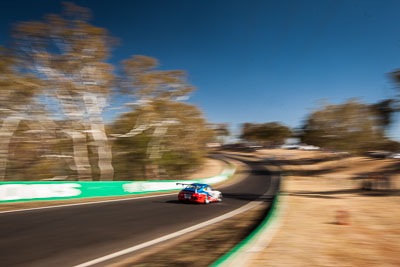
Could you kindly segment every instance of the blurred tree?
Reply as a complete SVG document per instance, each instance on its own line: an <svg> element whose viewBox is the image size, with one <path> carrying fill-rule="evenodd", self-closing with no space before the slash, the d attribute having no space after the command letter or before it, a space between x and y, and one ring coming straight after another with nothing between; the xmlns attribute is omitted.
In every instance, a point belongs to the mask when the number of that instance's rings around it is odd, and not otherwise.
<svg viewBox="0 0 400 267"><path fill-rule="evenodd" d="M17 23L12 31L13 49L0 51L0 116L2 123L0 138L0 180L3 179L11 140L12 152L12 171L7 173L23 178L31 171L38 177L51 178L51 175L65 175L83 180L96 179L97 173L100 180L112 180L114 175L113 153L119 157L135 149L135 157L148 177L157 177L161 174L182 173L200 162L205 150L205 142L210 140L213 132L203 118L201 112L194 106L178 102L188 98L188 94L195 88L187 82L186 72L178 70L157 70L158 63L156 59L144 56L135 56L123 62L123 71L124 77L116 82L111 65L106 62L110 49L115 43L106 30L89 24L90 11L71 3L65 3L63 15L49 15L43 20ZM113 132L116 146L113 152L102 117L111 89L119 86L123 94L128 94L135 99L132 112L114 125L107 127L107 131ZM29 149L36 150L32 154L22 157L18 155ZM53 171L70 165L71 170ZM35 172L41 170L45 173L42 177ZM170 166L181 166L172 171ZM30 117L21 124L21 119ZM10 138L15 135L14 142Z"/></svg>
<svg viewBox="0 0 400 267"><path fill-rule="evenodd" d="M160 145L162 140L172 125L174 128L179 127L178 114L176 111L177 106L172 104L178 101L187 99L188 95L195 88L186 82L186 75L184 71L178 70L156 70L159 62L155 59L147 56L136 55L127 60L123 61L124 77L121 82L122 91L131 95L135 98L136 102L132 106L138 110L138 117L132 122L130 130L123 134L114 134L115 137L122 138L131 137L142 133L142 132L151 130L151 138L147 145L147 155L149 159L148 172L157 177L159 173L159 167L157 163L160 156ZM184 109L179 112L185 112Z"/></svg>
<svg viewBox="0 0 400 267"><path fill-rule="evenodd" d="M248 123L244 123L242 126L242 132L240 138L246 141L259 143L263 145L279 145L284 143L286 139L291 136L291 130L287 127L277 122L271 122L269 123L258 124Z"/></svg>
<svg viewBox="0 0 400 267"><path fill-rule="evenodd" d="M395 103L397 102L393 99L386 99L372 105L371 106L372 111L376 114L378 121L379 126L381 126L383 130L387 130L387 128L391 125L393 118L394 113L396 110Z"/></svg>
<svg viewBox="0 0 400 267"><path fill-rule="evenodd" d="M114 142L114 164L116 167L116 179L120 180L135 173L145 175L149 179L156 179L160 176L166 178L170 178L178 175L182 175L200 164L202 158L206 152L206 143L211 140L213 132L203 118L201 112L194 106L189 104L168 100L155 100L150 103L155 120L144 128L136 127L136 132L131 130L132 124L136 125L140 124L143 116L148 116L149 105L137 107L134 111L125 114L113 124L110 131L115 132L114 136L120 137ZM167 123L172 118L174 119L173 123ZM173 128L168 126L173 124ZM131 133L126 136L126 132Z"/></svg>
<svg viewBox="0 0 400 267"><path fill-rule="evenodd" d="M33 119L25 119L21 122L10 143L9 158L6 175L7 180L26 180L57 179L67 179L72 172L68 167L72 157L68 155L67 150L63 148L61 152L61 147L65 139L60 138L57 134L58 127L57 123L47 118L38 111L32 114ZM72 146L68 143L68 148Z"/></svg>
<svg viewBox="0 0 400 267"><path fill-rule="evenodd" d="M155 58L139 55L134 55L130 59L123 61L124 72L125 76L123 90L128 93L132 94L138 100L143 102L150 102L155 99L170 100L182 100L187 98L188 94L194 90L194 87L187 82L186 73L181 70L156 70L159 64Z"/></svg>
<svg viewBox="0 0 400 267"><path fill-rule="evenodd" d="M400 89L400 69L396 69L398 70L394 70L393 72L389 73L390 78L398 85L398 88L396 89Z"/></svg>
<svg viewBox="0 0 400 267"><path fill-rule="evenodd" d="M12 50L0 47L0 117L2 122L0 130L0 180L4 180L9 149L9 144L11 139L22 120L27 118L30 112L36 109L35 106L35 97L40 91L42 89L43 83L31 75L20 71L22 62L19 61L15 56Z"/></svg>
<svg viewBox="0 0 400 267"><path fill-rule="evenodd" d="M80 179L87 179L92 177L88 158L87 133L90 134L97 152L100 175L100 180L112 180L113 172L111 147L106 134L103 120L101 115L107 103L107 99L113 79L111 64L105 63L110 47L115 43L105 29L93 26L88 23L90 15L89 10L70 3L64 3L65 7L63 16L55 15L50 15L42 22L23 22L16 25L13 32L16 48L28 71L47 81L48 95L57 98L61 106L60 110L70 121L69 126L65 131L71 138L73 143L75 166Z"/></svg>
<svg viewBox="0 0 400 267"><path fill-rule="evenodd" d="M213 125L215 127L213 127L215 134L216 137L221 144L224 144L225 142L225 138L229 137L230 135L229 127L228 124L224 123L221 123Z"/></svg>
<svg viewBox="0 0 400 267"><path fill-rule="evenodd" d="M350 100L345 103L338 105L331 105L327 104L318 110L309 115L304 124L300 136L302 142L309 144L331 149L349 151L358 153L377 148L384 139L383 131L379 126L379 121L374 113L368 105L360 103L355 100Z"/></svg>

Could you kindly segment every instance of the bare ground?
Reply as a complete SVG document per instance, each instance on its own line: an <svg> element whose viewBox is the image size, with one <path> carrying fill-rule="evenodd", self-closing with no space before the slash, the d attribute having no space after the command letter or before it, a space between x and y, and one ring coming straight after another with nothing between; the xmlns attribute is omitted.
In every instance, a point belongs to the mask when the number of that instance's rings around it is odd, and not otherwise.
<svg viewBox="0 0 400 267"><path fill-rule="evenodd" d="M266 150L258 152L258 156L270 157L275 155L283 168L289 175L284 178L283 193L288 195L288 207L284 216L284 223L268 247L256 255L248 262L248 266L400 266L400 185L399 180L400 161L393 159L376 159L357 157L334 159L334 155L319 152L282 150ZM384 173L391 177L392 185L391 189L367 191L360 189L363 178L373 175ZM337 217L339 211L347 211L348 217Z"/></svg>
<svg viewBox="0 0 400 267"><path fill-rule="evenodd" d="M202 167L196 172L184 179L195 179L206 178L220 174L225 167L226 167L224 163L222 161L210 158L206 158Z"/></svg>

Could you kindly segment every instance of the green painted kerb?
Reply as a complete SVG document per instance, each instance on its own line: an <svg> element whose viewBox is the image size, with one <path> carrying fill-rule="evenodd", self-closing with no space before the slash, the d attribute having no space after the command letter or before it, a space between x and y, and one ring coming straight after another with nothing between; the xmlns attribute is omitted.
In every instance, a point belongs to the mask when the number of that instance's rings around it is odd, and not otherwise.
<svg viewBox="0 0 400 267"><path fill-rule="evenodd" d="M49 200L73 199L93 197L116 196L121 196L139 194L163 191L179 190L183 188L175 183L193 183L195 182L211 184L218 183L227 179L232 176L235 171L234 165L230 165L230 167L226 169L219 175L207 178L194 180L179 180L157 181L123 181L97 182L93 181L77 182L72 181L58 182L0 182L0 203L11 202Z"/></svg>
<svg viewBox="0 0 400 267"><path fill-rule="evenodd" d="M217 267L221 266L235 257L251 242L263 231L268 228L271 223L277 216L277 207L279 199L279 192L275 197L273 201L269 211L266 217L258 227L253 231L241 242L227 253L209 266L212 267Z"/></svg>

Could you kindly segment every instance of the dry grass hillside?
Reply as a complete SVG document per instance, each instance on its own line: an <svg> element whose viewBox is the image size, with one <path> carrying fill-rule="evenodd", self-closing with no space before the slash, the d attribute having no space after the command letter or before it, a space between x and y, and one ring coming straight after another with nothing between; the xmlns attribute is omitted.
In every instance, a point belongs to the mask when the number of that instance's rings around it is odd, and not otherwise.
<svg viewBox="0 0 400 267"><path fill-rule="evenodd" d="M279 166L287 175L284 179L282 191L287 195L286 208L283 219L283 224L269 246L252 258L249 266L400 266L400 182L400 161L396 159L374 159L363 157L341 157L337 155L319 152L274 149L272 150L262 150L255 153L260 157L274 157ZM382 174L390 178L390 189L387 181L382 183ZM362 189L367 180L373 185L368 190ZM279 167L270 165L271 169Z"/></svg>

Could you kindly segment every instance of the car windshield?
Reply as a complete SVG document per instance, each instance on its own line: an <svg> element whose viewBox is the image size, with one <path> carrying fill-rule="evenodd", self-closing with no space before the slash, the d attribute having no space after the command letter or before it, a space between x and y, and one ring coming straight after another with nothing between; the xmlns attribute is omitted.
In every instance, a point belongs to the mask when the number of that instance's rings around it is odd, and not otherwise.
<svg viewBox="0 0 400 267"><path fill-rule="evenodd" d="M198 185L189 185L185 188L188 189L199 189L202 187Z"/></svg>

